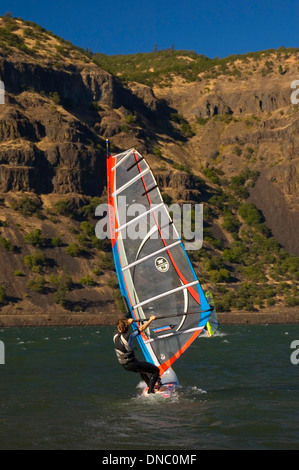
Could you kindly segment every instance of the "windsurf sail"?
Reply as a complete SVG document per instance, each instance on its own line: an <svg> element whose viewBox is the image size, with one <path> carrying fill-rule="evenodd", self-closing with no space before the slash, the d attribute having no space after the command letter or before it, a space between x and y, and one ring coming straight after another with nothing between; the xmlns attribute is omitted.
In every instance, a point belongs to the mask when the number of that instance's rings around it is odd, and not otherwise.
<svg viewBox="0 0 299 470"><path fill-rule="evenodd" d="M205 294L207 300L212 310L211 309L211 314L208 322L207 323L206 328L208 332L209 336L211 336L215 333L219 326L219 323L215 307L215 305L212 293L208 290Z"/></svg>
<svg viewBox="0 0 299 470"><path fill-rule="evenodd" d="M157 317L144 332L137 337L146 360L158 366L162 375L194 341L209 321L211 309L181 240L170 216L150 167L138 151L132 148L116 155L107 154L107 183L110 235L117 276L121 292L129 314L135 321L132 325L134 330L153 314Z"/></svg>

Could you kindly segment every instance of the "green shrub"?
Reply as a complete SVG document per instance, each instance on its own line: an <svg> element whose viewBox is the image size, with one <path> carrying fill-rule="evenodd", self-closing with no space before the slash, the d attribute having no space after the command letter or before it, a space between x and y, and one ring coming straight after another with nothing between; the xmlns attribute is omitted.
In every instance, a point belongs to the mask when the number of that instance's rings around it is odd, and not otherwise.
<svg viewBox="0 0 299 470"><path fill-rule="evenodd" d="M130 125L131 124L135 122L136 117L133 115L128 114L128 115L125 116L124 119L126 123Z"/></svg>
<svg viewBox="0 0 299 470"><path fill-rule="evenodd" d="M198 117L197 116L196 121L199 125L205 125L209 120L209 118L206 118Z"/></svg>
<svg viewBox="0 0 299 470"><path fill-rule="evenodd" d="M170 119L174 122L180 124L182 119L183 120L185 119L180 115L177 113L171 113L170 115Z"/></svg>
<svg viewBox="0 0 299 470"><path fill-rule="evenodd" d="M35 38L35 31L31 28L27 27L23 29L23 35L26 37L31 38Z"/></svg>
<svg viewBox="0 0 299 470"><path fill-rule="evenodd" d="M13 33L12 30L15 29L15 28L12 22L11 24L7 24L5 28L0 28L0 41L5 43L6 46L16 47L18 49L26 53L31 54L31 53L30 49L26 46L23 38L18 35Z"/></svg>
<svg viewBox="0 0 299 470"><path fill-rule="evenodd" d="M68 56L68 52L63 46L59 45L55 45L55 47L57 51L57 53L63 56ZM60 95L56 92L53 92L58 94L58 96Z"/></svg>
<svg viewBox="0 0 299 470"><path fill-rule="evenodd" d="M257 225L263 222L263 218L260 212L253 203L245 203L241 205L239 209L239 213L242 218L248 225L253 226Z"/></svg>
<svg viewBox="0 0 299 470"><path fill-rule="evenodd" d="M121 293L119 289L118 287L118 289L114 289L113 294L115 300L117 304L117 306L120 312L125 313L126 313L127 310L125 305L124 298L123 298Z"/></svg>
<svg viewBox="0 0 299 470"><path fill-rule="evenodd" d="M219 269L224 267L225 265L222 256L212 256L208 258L210 259L205 260L203 264L205 270L206 269L208 271L215 269L219 270Z"/></svg>
<svg viewBox="0 0 299 470"><path fill-rule="evenodd" d="M59 304L64 307L66 306L66 289L61 286L60 285L54 295L54 302L57 304Z"/></svg>
<svg viewBox="0 0 299 470"><path fill-rule="evenodd" d="M94 197L90 199L89 204L84 205L80 210L80 215L81 215L88 218L90 217L94 217L96 208L98 206L102 203L102 200L98 197Z"/></svg>
<svg viewBox="0 0 299 470"><path fill-rule="evenodd" d="M80 283L84 285L92 286L95 285L95 282L92 277L88 274L85 275L85 276L80 279Z"/></svg>
<svg viewBox="0 0 299 470"><path fill-rule="evenodd" d="M27 196L23 196L20 201L11 204L14 210L18 211L24 215L26 216L30 216L35 214L39 214L39 211L41 207L41 203L31 199L31 198Z"/></svg>
<svg viewBox="0 0 299 470"><path fill-rule="evenodd" d="M45 254L44 255L41 251L37 250L33 255L26 255L24 258L24 265L28 267L35 271L39 271L39 269L48 266L48 261Z"/></svg>
<svg viewBox="0 0 299 470"><path fill-rule="evenodd" d="M282 275L286 275L291 278L294 278L295 280L299 280L299 258L295 256L291 255L287 253L281 253L280 258L276 264L275 269Z"/></svg>
<svg viewBox="0 0 299 470"><path fill-rule="evenodd" d="M46 241L42 236L41 234L41 230L39 229L34 229L33 231L25 235L24 238L25 243L30 244L36 247L40 247L44 245L45 245Z"/></svg>
<svg viewBox="0 0 299 470"><path fill-rule="evenodd" d="M247 146L245 149L245 153L244 154L245 158L250 159L253 155L255 151L256 150L251 147Z"/></svg>
<svg viewBox="0 0 299 470"><path fill-rule="evenodd" d="M7 302L7 300L6 291L4 286L0 286L0 303L1 305L5 305Z"/></svg>
<svg viewBox="0 0 299 470"><path fill-rule="evenodd" d="M54 247L58 247L63 245L63 243L60 237L52 237L51 242L51 246Z"/></svg>
<svg viewBox="0 0 299 470"><path fill-rule="evenodd" d="M26 285L28 289L34 292L39 293L43 293L44 291L45 286L46 282L45 278L43 276L37 275L36 277L28 281Z"/></svg>
<svg viewBox="0 0 299 470"><path fill-rule="evenodd" d="M295 307L299 305L299 298L294 296L287 296L285 302L286 306L289 307Z"/></svg>
<svg viewBox="0 0 299 470"><path fill-rule="evenodd" d="M106 240L99 239L96 235L93 235L91 238L91 243L92 247L100 250L105 251L107 250L107 244Z"/></svg>
<svg viewBox="0 0 299 470"><path fill-rule="evenodd" d="M256 264L244 267L242 270L243 273L246 278L252 281L261 282L259 281L264 281L266 278L264 274L262 266L261 266L256 263Z"/></svg>
<svg viewBox="0 0 299 470"><path fill-rule="evenodd" d="M240 147L236 146L235 145L233 152L235 155L240 156L242 153L242 149Z"/></svg>
<svg viewBox="0 0 299 470"><path fill-rule="evenodd" d="M71 276L67 275L63 275L59 276L52 274L49 279L51 283L55 284L55 285L57 289L54 295L54 302L61 305L65 307L67 302L66 299L66 293L71 290L72 290L73 286L73 282Z"/></svg>
<svg viewBox="0 0 299 470"><path fill-rule="evenodd" d="M240 223L238 219L232 214L227 214L224 216L224 220L222 226L222 227L229 232L233 233L237 233L238 232L240 227Z"/></svg>
<svg viewBox="0 0 299 470"><path fill-rule="evenodd" d="M216 170L213 168L206 168L202 170L204 171L203 172L208 178L212 183L220 185L220 180Z"/></svg>
<svg viewBox="0 0 299 470"><path fill-rule="evenodd" d="M227 198L226 194L223 191L221 194L217 195L213 195L208 201L209 205L210 204L217 209L218 209L219 212L223 212Z"/></svg>
<svg viewBox="0 0 299 470"><path fill-rule="evenodd" d="M50 94L49 94L52 99L53 100L55 104L59 105L61 101L61 100L60 96L58 92L50 92Z"/></svg>
<svg viewBox="0 0 299 470"><path fill-rule="evenodd" d="M95 229L93 225L87 221L84 221L80 223L80 227L83 233L89 237L91 237L95 235Z"/></svg>
<svg viewBox="0 0 299 470"><path fill-rule="evenodd" d="M14 247L13 243L9 240L5 239L4 237L0 237L0 244L4 250L12 252L13 250L14 252Z"/></svg>
<svg viewBox="0 0 299 470"><path fill-rule="evenodd" d="M191 170L189 165L186 165L175 163L172 164L173 168L174 168L180 171L183 171L187 173L191 173Z"/></svg>
<svg viewBox="0 0 299 470"><path fill-rule="evenodd" d="M96 267L91 271L97 276L100 275L104 274L104 273L100 268Z"/></svg>
<svg viewBox="0 0 299 470"><path fill-rule="evenodd" d="M174 122L180 125L181 130L186 136L187 137L192 137L194 134L189 123L188 122L183 116L177 113L171 113L170 115L170 119Z"/></svg>
<svg viewBox="0 0 299 470"><path fill-rule="evenodd" d="M162 157L162 153L160 149L158 147L154 147L153 152L158 158L161 158Z"/></svg>
<svg viewBox="0 0 299 470"><path fill-rule="evenodd" d="M83 243L87 242L87 239L85 234L81 233L81 234L76 235L76 238L80 244L85 244Z"/></svg>
<svg viewBox="0 0 299 470"><path fill-rule="evenodd" d="M228 270L224 268L222 268L218 270L213 270L209 271L210 280L214 283L227 282L230 280L230 274Z"/></svg>
<svg viewBox="0 0 299 470"><path fill-rule="evenodd" d="M91 109L97 111L101 110L101 106L97 103L99 102L93 101L90 106Z"/></svg>
<svg viewBox="0 0 299 470"><path fill-rule="evenodd" d="M56 202L53 207L56 212L60 215L63 215L72 218L74 218L76 214L72 206L72 205L71 201L67 200L60 200Z"/></svg>
<svg viewBox="0 0 299 470"><path fill-rule="evenodd" d="M186 137L193 137L195 135L189 123L187 122L182 122L180 128L181 126L181 130Z"/></svg>
<svg viewBox="0 0 299 470"><path fill-rule="evenodd" d="M242 263L245 256L246 256L247 250L246 245L242 242L236 241L231 244L229 248L223 250L223 257L225 261L233 263Z"/></svg>
<svg viewBox="0 0 299 470"><path fill-rule="evenodd" d="M65 248L65 252L69 255L73 257L77 257L81 255L82 254L84 250L77 244L76 243L72 243L67 247Z"/></svg>
<svg viewBox="0 0 299 470"><path fill-rule="evenodd" d="M71 276L67 275L61 275L59 276L54 274L50 274L52 275L49 278L49 282L53 283L57 288L61 287L65 289L66 291L70 291L71 290L73 286L73 282Z"/></svg>
<svg viewBox="0 0 299 470"><path fill-rule="evenodd" d="M162 198L165 204L169 205L171 204L173 200L171 196L166 193L163 193L162 196Z"/></svg>
<svg viewBox="0 0 299 470"><path fill-rule="evenodd" d="M18 276L21 277L25 275L19 270L15 270L14 272L14 276Z"/></svg>
<svg viewBox="0 0 299 470"><path fill-rule="evenodd" d="M211 246L218 250L221 250L221 252L224 248L225 244L224 240L216 238L210 237L207 241L209 242Z"/></svg>
<svg viewBox="0 0 299 470"><path fill-rule="evenodd" d="M99 262L100 266L102 269L113 270L115 269L115 267L112 253L104 253L99 255Z"/></svg>

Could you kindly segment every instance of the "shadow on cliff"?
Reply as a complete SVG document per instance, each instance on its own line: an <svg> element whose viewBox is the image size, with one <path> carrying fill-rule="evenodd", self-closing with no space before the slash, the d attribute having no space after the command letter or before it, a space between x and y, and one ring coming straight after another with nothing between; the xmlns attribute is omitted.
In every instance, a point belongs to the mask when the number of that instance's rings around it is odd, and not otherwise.
<svg viewBox="0 0 299 470"><path fill-rule="evenodd" d="M156 143L155 133L160 134L165 134L172 139L181 142L187 142L188 139L174 128L170 120L172 114L178 111L168 105L164 99L156 99L151 89L146 89L148 93L152 94L152 101L148 104L145 103L146 96L138 96L116 79L115 80L115 88L114 107L118 108L122 106L129 110L132 114L137 113L146 119L146 125L145 132L150 132L152 143Z"/></svg>

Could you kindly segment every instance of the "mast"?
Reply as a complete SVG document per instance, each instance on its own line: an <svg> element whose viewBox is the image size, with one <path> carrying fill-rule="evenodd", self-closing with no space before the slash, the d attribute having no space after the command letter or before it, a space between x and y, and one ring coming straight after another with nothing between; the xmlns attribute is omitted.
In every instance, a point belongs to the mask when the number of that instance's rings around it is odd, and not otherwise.
<svg viewBox="0 0 299 470"><path fill-rule="evenodd" d="M110 155L110 144L109 139L106 139L106 157L108 158Z"/></svg>

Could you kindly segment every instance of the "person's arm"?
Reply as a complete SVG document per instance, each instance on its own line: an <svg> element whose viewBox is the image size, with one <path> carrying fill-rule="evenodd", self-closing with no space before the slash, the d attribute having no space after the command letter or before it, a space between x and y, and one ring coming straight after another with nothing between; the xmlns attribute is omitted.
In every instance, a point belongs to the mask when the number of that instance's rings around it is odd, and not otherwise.
<svg viewBox="0 0 299 470"><path fill-rule="evenodd" d="M155 317L154 315L150 317L148 321L143 324L139 329L140 332L144 331L149 325L150 323L156 319L156 315Z"/></svg>
<svg viewBox="0 0 299 470"><path fill-rule="evenodd" d="M150 323L156 319L156 316L151 316L149 320L139 328L137 330L133 331L129 337L128 342L130 347L133 348L133 339L136 337L143 331L147 328ZM128 319L128 323L130 326L133 322L134 321L133 318L129 318L131 319Z"/></svg>
<svg viewBox="0 0 299 470"><path fill-rule="evenodd" d="M140 333L141 332L144 331L149 325L150 323L156 319L156 316L152 315L154 316L151 316L147 322L146 322L138 329ZM129 324L131 325L133 322L134 321L133 318L130 318L128 321Z"/></svg>

